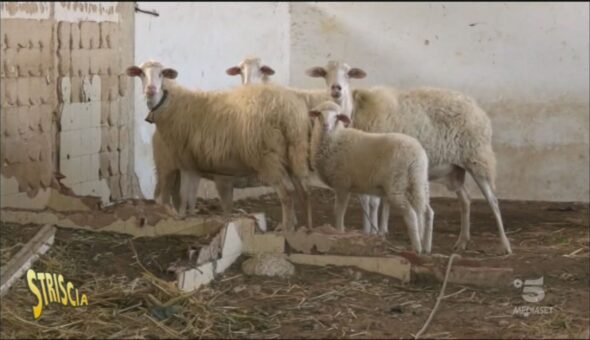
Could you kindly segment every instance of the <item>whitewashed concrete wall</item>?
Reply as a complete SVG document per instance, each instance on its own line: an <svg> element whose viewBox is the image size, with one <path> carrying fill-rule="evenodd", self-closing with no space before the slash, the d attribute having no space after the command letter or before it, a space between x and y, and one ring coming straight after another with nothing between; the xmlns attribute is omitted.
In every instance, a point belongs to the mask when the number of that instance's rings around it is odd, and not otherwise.
<svg viewBox="0 0 590 340"><path fill-rule="evenodd" d="M355 85L365 86L386 84L402 88L427 85L449 88L465 92L476 98L491 117L494 130L494 145L498 159L498 192L500 198L557 201L589 201L589 64L588 3L377 3L373 2L327 3L182 3L172 4L139 2L140 8L158 10L160 18L136 12L136 34L135 61L141 62L149 58L159 59L180 70L179 83L208 90L239 85L239 79L226 76L224 70L248 54L256 54L277 70L274 81L304 88L323 88L322 81L306 77L303 70L311 66L325 64L328 59L339 58L366 70L369 76ZM146 111L136 80L136 102L135 167L144 195L152 197L154 183L151 141L153 127L144 122ZM433 195L449 195L444 188L434 185ZM481 197L470 179L468 184L473 197Z"/></svg>
<svg viewBox="0 0 590 340"><path fill-rule="evenodd" d="M491 116L494 132L494 145L498 159L498 193L501 198L560 201L589 201L589 7L587 3L318 3L291 3L290 79L293 86L313 88L323 86L323 81L307 77L303 71L310 66L324 65L329 58L340 58L367 71L368 78L354 83L359 86L386 84L403 88L423 85L444 87L463 91L475 97ZM446 194L446 190L434 186L434 195ZM474 183L470 180L470 192L476 193Z"/></svg>
<svg viewBox="0 0 590 340"><path fill-rule="evenodd" d="M178 82L188 87L209 90L228 88L240 85L240 77L231 77L225 74L226 69L237 64L240 60L249 55L256 55L274 68L276 72L275 81L285 84L289 83L289 3L185 3L137 2L140 8L146 10L154 10L160 13L158 17L136 12L135 37L135 60L138 64L152 57L179 71ZM140 81L135 79L135 122L136 126L135 143L135 168L143 194L149 198L153 197L155 182L151 140L155 127L143 121L148 112L141 91ZM200 195L215 198L217 194L209 181L202 181ZM248 193L246 190L236 190L236 199Z"/></svg>

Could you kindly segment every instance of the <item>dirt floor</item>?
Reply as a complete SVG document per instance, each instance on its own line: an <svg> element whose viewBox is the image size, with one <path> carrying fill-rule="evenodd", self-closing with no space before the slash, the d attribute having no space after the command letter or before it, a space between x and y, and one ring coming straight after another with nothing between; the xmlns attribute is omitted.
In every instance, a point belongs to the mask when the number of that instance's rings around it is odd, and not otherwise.
<svg viewBox="0 0 590 340"><path fill-rule="evenodd" d="M241 338L410 338L424 325L439 293L440 284L429 283L402 285L393 279L351 268L296 266L296 275L288 279L250 277L240 273L242 258L211 284L188 296L177 291L171 282L173 275L166 270L172 264L186 257L187 249L205 244L211 236L201 238L182 236L134 239L131 244L128 236L59 228L53 248L32 267L36 270L62 274L82 292L88 292L89 307L74 308L53 304L46 306L40 320L33 321L31 309L35 299L26 286L24 279L18 281L2 299L0 337L5 338L52 338L57 337L168 338L172 337ZM423 337L450 338L569 338L582 336L590 321L589 204L500 201L501 208L514 255L507 257L493 256L499 240L491 211L485 202L474 200L472 204L472 241L463 256L482 258L514 268L515 277L522 280L543 278L545 297L538 303L525 302L521 290L514 287L480 288L449 284L445 294L456 294L442 301L439 309ZM432 206L435 212L433 253L450 254L459 232L459 213L457 203L454 199L433 199ZM1 260L3 265L39 227L1 225ZM236 208L251 212L265 211L271 229L280 219L280 208L274 194L263 197L236 202ZM319 189L314 195L314 224L332 223L332 195ZM392 214L388 238L394 246L408 248L408 239L399 215ZM352 198L346 220L350 229L361 224L361 211L357 200ZM523 315L514 311L519 306L551 307L550 313ZM201 213L219 213L218 201L200 201ZM165 302L179 296L170 306L162 306ZM154 305L152 297L163 303Z"/></svg>

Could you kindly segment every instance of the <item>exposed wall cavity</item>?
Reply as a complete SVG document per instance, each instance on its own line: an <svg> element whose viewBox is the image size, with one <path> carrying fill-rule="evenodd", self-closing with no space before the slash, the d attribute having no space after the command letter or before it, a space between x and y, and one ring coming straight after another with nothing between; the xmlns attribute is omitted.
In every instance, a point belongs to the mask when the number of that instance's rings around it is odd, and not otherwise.
<svg viewBox="0 0 590 340"><path fill-rule="evenodd" d="M132 124L130 123L132 99L127 90L129 86L127 77L123 76L123 66L131 62L133 52L127 52L133 41L133 3L79 2L33 3L1 3L2 45L2 206L41 206L49 192L47 189L57 177L77 194L100 196L105 201L133 196L132 179ZM44 195L36 197L40 189Z"/></svg>

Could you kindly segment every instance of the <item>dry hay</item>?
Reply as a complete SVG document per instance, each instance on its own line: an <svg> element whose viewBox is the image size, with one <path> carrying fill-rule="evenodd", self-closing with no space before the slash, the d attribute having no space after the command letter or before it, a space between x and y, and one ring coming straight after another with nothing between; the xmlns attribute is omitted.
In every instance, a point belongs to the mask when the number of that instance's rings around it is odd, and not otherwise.
<svg viewBox="0 0 590 340"><path fill-rule="evenodd" d="M1 315L2 327L0 334L1 338L161 338L198 337L213 338L226 337L232 334L231 330L264 329L266 320L261 317L242 315L226 309L210 306L217 297L200 294L188 294L179 290L172 281L163 279L161 273L157 275L151 272L158 266L152 261L151 270L136 260L141 243L137 240L131 242L130 237L59 229L54 246L33 267L34 271L63 274L66 280L74 283L75 288L88 296L89 306L73 308L52 303L44 307L40 320L33 321L32 306L37 301L26 285L24 278L19 280L2 299ZM127 253L136 254L132 256L103 252L93 252L92 243L107 236L114 248L126 247ZM115 268L108 268L109 256L126 256L128 261L126 273L116 272ZM145 253L138 257L143 261L149 260L149 255ZM69 233L70 238L64 241L63 232ZM92 267L91 262L100 262Z"/></svg>

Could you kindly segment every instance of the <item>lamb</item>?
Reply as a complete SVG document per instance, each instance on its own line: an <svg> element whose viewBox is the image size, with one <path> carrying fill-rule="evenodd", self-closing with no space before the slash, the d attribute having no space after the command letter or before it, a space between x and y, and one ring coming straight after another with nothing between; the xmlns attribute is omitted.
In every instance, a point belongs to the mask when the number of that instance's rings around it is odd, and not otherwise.
<svg viewBox="0 0 590 340"><path fill-rule="evenodd" d="M466 171L472 176L493 211L500 236L502 250L506 253L512 253L509 241L505 233L497 198L495 194L496 159L492 146L492 127L488 116L478 105L474 99L455 91L433 88L420 88L402 91L389 87L378 87L350 90L349 78L363 78L366 74L363 70L351 67L340 61L330 61L326 67L315 67L308 70L308 75L325 79L330 94L335 101L343 106L344 113L352 116L353 126L361 130L372 132L400 132L418 139L425 149L429 158L429 179L441 181L452 191L456 192L461 208L461 232L455 245L455 249L465 249L470 238L470 200L464 184ZM382 219L381 223L387 224L387 219Z"/></svg>
<svg viewBox="0 0 590 340"><path fill-rule="evenodd" d="M336 192L335 209L336 227L344 232L344 217L350 193L370 194L385 198L388 203L401 210L407 227L413 249L418 253L431 251L432 226L434 214L429 204L428 159L426 152L415 138L399 133L370 133L347 127L350 123L350 119L340 112L340 106L328 100L309 112L311 118L318 118L313 125L310 144L312 168L319 173L320 178Z"/></svg>
<svg viewBox="0 0 590 340"><path fill-rule="evenodd" d="M261 62L260 58L251 57L245 59L236 66L231 67L226 70L227 75L236 75L240 74L244 85L256 81L268 82L270 76L276 73L272 68L266 65L261 66ZM325 101L330 100L330 96L323 90L304 90L288 87L289 90L305 101L308 108L311 109ZM371 225L377 226L378 222L378 213L379 201L377 197L367 201L361 199L361 203L365 214L363 217L363 228L369 230ZM312 174L312 181L313 185L318 187L327 188L327 186L320 181Z"/></svg>
<svg viewBox="0 0 590 340"><path fill-rule="evenodd" d="M231 76L240 75L242 80L242 84L246 85L252 83L266 83L269 81L269 77L273 75L275 72L272 68L266 65L261 65L261 59L257 57L248 57L243 60L236 66L231 67L226 70L226 73Z"/></svg>
<svg viewBox="0 0 590 340"><path fill-rule="evenodd" d="M312 226L308 187L307 144L306 140L309 124L304 101L278 85L256 85L244 86L228 91L190 91L172 81L177 76L178 72L155 61L148 61L139 66L132 66L126 69L127 75L141 78L150 112L146 121L156 124L156 128L174 160L181 168L181 203L186 203L189 195L188 191L198 179L196 173L203 175L234 177L257 176L260 181L276 188L282 206L282 227L288 230L294 229L293 187L300 195L305 206L308 228Z"/></svg>

